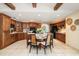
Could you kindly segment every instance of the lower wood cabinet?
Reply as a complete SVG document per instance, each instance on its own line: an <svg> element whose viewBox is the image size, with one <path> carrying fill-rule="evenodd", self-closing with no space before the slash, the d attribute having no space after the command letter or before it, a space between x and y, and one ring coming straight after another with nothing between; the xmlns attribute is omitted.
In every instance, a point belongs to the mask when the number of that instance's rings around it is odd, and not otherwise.
<svg viewBox="0 0 79 59"><path fill-rule="evenodd" d="M17 35L16 39L18 40L22 40L27 39L27 34L25 33L17 33L16 37Z"/></svg>
<svg viewBox="0 0 79 59"><path fill-rule="evenodd" d="M17 40L17 34L10 34L10 35L12 42L18 41Z"/></svg>
<svg viewBox="0 0 79 59"><path fill-rule="evenodd" d="M56 33L56 39L59 40L60 40L60 41L65 43L66 41L66 39L65 34L61 33Z"/></svg>
<svg viewBox="0 0 79 59"><path fill-rule="evenodd" d="M2 47L2 41L0 36L0 50Z"/></svg>
<svg viewBox="0 0 79 59"><path fill-rule="evenodd" d="M15 37L17 37L15 35L11 34L8 32L3 32L3 35L1 39L0 40L0 49L4 48L8 46L17 41Z"/></svg>
<svg viewBox="0 0 79 59"><path fill-rule="evenodd" d="M10 44L11 44L12 39L11 38L9 32L4 32L3 39L4 47L9 45Z"/></svg>
<svg viewBox="0 0 79 59"><path fill-rule="evenodd" d="M3 36L2 38L1 36L2 40L0 38L0 49L4 48L8 46L17 41L21 40L28 39L28 37L26 33L17 33L11 34L8 32L4 32Z"/></svg>

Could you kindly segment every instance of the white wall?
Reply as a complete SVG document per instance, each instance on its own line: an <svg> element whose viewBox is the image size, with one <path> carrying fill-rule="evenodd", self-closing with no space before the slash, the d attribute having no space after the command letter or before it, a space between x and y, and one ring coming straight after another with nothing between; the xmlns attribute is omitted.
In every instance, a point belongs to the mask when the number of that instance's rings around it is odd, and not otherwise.
<svg viewBox="0 0 79 59"><path fill-rule="evenodd" d="M74 13L70 15L69 16L73 19L73 23L71 25L67 25L66 23L66 44L74 48L79 49L79 25L76 25L76 27L77 27L75 31L71 31L70 26L73 25L75 20L78 19L79 19L79 12L75 12L77 13Z"/></svg>

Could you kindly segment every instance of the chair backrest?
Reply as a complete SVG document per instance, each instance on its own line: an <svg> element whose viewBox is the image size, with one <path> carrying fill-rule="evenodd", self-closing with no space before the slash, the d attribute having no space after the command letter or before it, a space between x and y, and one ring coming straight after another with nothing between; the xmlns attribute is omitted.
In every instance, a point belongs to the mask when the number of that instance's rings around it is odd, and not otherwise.
<svg viewBox="0 0 79 59"><path fill-rule="evenodd" d="M51 40L53 40L53 33L51 33L50 41Z"/></svg>
<svg viewBox="0 0 79 59"><path fill-rule="evenodd" d="M50 33L48 33L47 40L47 45L51 44L50 43Z"/></svg>
<svg viewBox="0 0 79 59"><path fill-rule="evenodd" d="M32 34L31 37L31 43L32 45L36 45L36 38L35 34Z"/></svg>
<svg viewBox="0 0 79 59"><path fill-rule="evenodd" d="M50 45L51 40L53 40L53 34L52 33L48 33L47 41L47 45Z"/></svg>
<svg viewBox="0 0 79 59"><path fill-rule="evenodd" d="M40 34L37 33L36 35L36 39L39 39L44 46L45 44L46 46L47 42L48 33L38 33Z"/></svg>
<svg viewBox="0 0 79 59"><path fill-rule="evenodd" d="M36 36L37 39L42 39L47 38L47 35L49 34L45 33L37 33Z"/></svg>

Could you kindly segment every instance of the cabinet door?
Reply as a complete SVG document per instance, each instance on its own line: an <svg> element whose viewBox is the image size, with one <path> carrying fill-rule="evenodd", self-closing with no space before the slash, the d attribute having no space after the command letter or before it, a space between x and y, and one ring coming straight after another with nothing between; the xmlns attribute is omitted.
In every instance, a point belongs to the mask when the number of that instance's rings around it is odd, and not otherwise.
<svg viewBox="0 0 79 59"><path fill-rule="evenodd" d="M16 25L16 31L18 32L22 32L23 31L23 27L21 22L17 22Z"/></svg>
<svg viewBox="0 0 79 59"><path fill-rule="evenodd" d="M11 19L9 17L5 16L3 16L3 31L8 31L10 27L11 21Z"/></svg>
<svg viewBox="0 0 79 59"><path fill-rule="evenodd" d="M27 24L25 23L23 23L23 29L26 29L27 28Z"/></svg>
<svg viewBox="0 0 79 59"><path fill-rule="evenodd" d="M12 34L10 35L12 42L18 41L16 39L16 36L17 38L16 34Z"/></svg>
<svg viewBox="0 0 79 59"><path fill-rule="evenodd" d="M5 47L11 44L12 42L12 38L11 40L9 32L5 32L4 35L4 40L3 38L4 42L4 47Z"/></svg>
<svg viewBox="0 0 79 59"><path fill-rule="evenodd" d="M56 39L60 40L60 41L65 43L65 34L60 33L56 33Z"/></svg>
<svg viewBox="0 0 79 59"><path fill-rule="evenodd" d="M12 18L11 23L12 24L16 25L16 20L15 22Z"/></svg>
<svg viewBox="0 0 79 59"><path fill-rule="evenodd" d="M2 16L0 14L0 50L2 47L2 32L3 34L2 29L2 24L3 20L2 22Z"/></svg>
<svg viewBox="0 0 79 59"><path fill-rule="evenodd" d="M18 21L17 23L16 21L16 31L19 32L19 26L20 26Z"/></svg>

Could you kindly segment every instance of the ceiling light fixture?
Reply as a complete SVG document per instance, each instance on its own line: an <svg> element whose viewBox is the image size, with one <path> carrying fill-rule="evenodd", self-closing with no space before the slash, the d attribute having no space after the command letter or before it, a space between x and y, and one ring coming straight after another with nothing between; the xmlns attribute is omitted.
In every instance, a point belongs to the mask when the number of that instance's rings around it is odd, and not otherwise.
<svg viewBox="0 0 79 59"><path fill-rule="evenodd" d="M40 14L37 15L40 16Z"/></svg>

